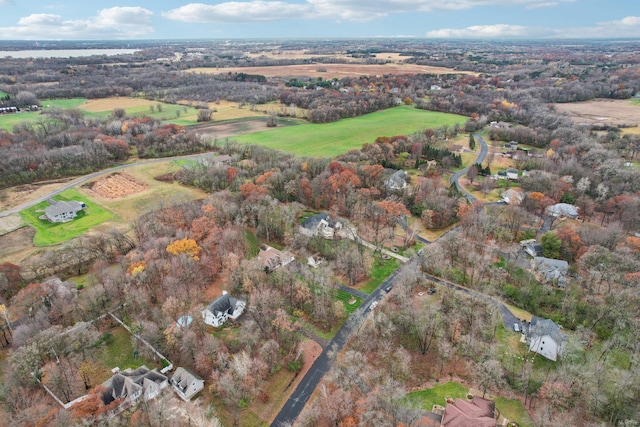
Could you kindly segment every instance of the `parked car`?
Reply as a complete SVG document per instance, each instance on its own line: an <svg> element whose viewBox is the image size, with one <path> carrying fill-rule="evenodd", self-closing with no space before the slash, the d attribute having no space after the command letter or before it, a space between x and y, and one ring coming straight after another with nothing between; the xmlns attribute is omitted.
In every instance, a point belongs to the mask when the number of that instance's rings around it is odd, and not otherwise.
<svg viewBox="0 0 640 427"><path fill-rule="evenodd" d="M520 327L518 323L514 323L514 331L516 332L520 332Z"/></svg>
<svg viewBox="0 0 640 427"><path fill-rule="evenodd" d="M379 302L378 301L374 301L370 304L369 309L369 310L373 310L378 306Z"/></svg>
<svg viewBox="0 0 640 427"><path fill-rule="evenodd" d="M392 290L393 286L394 285L391 284L387 285L384 289L385 292L388 293Z"/></svg>

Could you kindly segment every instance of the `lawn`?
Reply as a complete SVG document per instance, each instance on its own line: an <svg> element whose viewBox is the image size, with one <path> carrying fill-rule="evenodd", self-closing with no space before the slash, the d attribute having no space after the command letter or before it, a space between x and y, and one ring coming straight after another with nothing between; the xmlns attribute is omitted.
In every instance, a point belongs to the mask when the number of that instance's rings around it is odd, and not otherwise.
<svg viewBox="0 0 640 427"><path fill-rule="evenodd" d="M496 407L505 418L518 423L520 427L533 427L534 423L522 403L516 399L508 399L501 397L496 397L494 400L496 404Z"/></svg>
<svg viewBox="0 0 640 427"><path fill-rule="evenodd" d="M350 316L362 303L362 298L353 295L343 290L337 290L337 299L341 301L344 305L348 316ZM355 299L355 302L351 304L348 303L353 300Z"/></svg>
<svg viewBox="0 0 640 427"><path fill-rule="evenodd" d="M142 346L145 344L141 344L136 347L139 351L138 358L134 358L134 348L132 342L132 336L123 326L117 326L106 331L102 338L103 340L98 357L105 366L110 369L118 367L122 370L129 368L136 368L142 365L146 365L149 369L162 368L160 361L153 361L142 356Z"/></svg>
<svg viewBox="0 0 640 427"><path fill-rule="evenodd" d="M358 287L360 291L370 294L390 275L399 268L400 262L394 258L387 260L382 260L376 256L372 269L369 280L362 285Z"/></svg>
<svg viewBox="0 0 640 427"><path fill-rule="evenodd" d="M262 145L278 150L311 157L334 157L354 149L360 149L364 143L373 143L378 136L408 135L419 130L464 122L467 117L451 114L420 110L407 106L401 106L382 111L325 124L305 124L277 129L239 136L238 141L245 143Z"/></svg>
<svg viewBox="0 0 640 427"><path fill-rule="evenodd" d="M87 230L115 217L113 213L103 208L77 190L71 189L65 191L53 199L60 201L69 201L73 200L82 201L87 205L85 209L79 213L77 217L71 221L64 223L50 223L49 221L38 218L44 214L44 209L50 204L47 202L42 202L32 207L25 210L20 213L26 222L37 230L34 239L35 246L44 246L58 244L80 235L87 231Z"/></svg>
<svg viewBox="0 0 640 427"><path fill-rule="evenodd" d="M428 411L432 411L433 405L440 405L444 407L447 404L445 398L448 396L454 398L465 398L469 390L469 389L456 382L448 382L425 390L421 390L409 393L405 397L407 403L412 404L415 402L416 406Z"/></svg>

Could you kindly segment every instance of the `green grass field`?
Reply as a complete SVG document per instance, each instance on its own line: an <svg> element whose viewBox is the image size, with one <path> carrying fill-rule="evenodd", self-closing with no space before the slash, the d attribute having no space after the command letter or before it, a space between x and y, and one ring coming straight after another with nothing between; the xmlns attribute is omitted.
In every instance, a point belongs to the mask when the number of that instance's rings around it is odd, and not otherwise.
<svg viewBox="0 0 640 427"><path fill-rule="evenodd" d="M34 238L34 244L37 246L44 246L62 243L72 238L80 235L89 229L115 217L113 213L101 207L85 196L80 194L76 189L70 189L53 198L56 200L68 201L75 200L86 202L87 206L76 218L71 221L64 223L54 223L38 218L44 214L44 209L49 206L48 202L43 202L36 205L21 212L22 216L27 223L36 229L36 234Z"/></svg>
<svg viewBox="0 0 640 427"><path fill-rule="evenodd" d="M520 427L531 427L535 424L521 402L515 399L508 399L501 397L496 397L494 400L497 408L503 416L511 421L517 422Z"/></svg>
<svg viewBox="0 0 640 427"><path fill-rule="evenodd" d="M142 355L142 343L138 344L139 353L139 358L134 358L134 348L132 342L132 336L124 327L118 326L107 331L108 335L101 348L98 357L105 366L110 369L118 367L122 370L129 368L136 368L144 364L150 369L162 367L160 363L146 358Z"/></svg>
<svg viewBox="0 0 640 427"><path fill-rule="evenodd" d="M370 275L370 279L358 290L370 294L390 275L399 268L401 262L393 258L387 260L383 260L376 258Z"/></svg>
<svg viewBox="0 0 640 427"><path fill-rule="evenodd" d="M69 99L54 99L42 100L41 103L42 107L46 109L46 108L57 107L64 109L71 109L76 108L88 100L85 98L71 98Z"/></svg>
<svg viewBox="0 0 640 427"><path fill-rule="evenodd" d="M444 407L446 404L445 398L448 396L454 398L465 398L469 389L458 383L454 382L448 382L429 389L421 390L409 393L405 397L409 404L415 403L416 406L428 411L431 411L435 404L440 405Z"/></svg>
<svg viewBox="0 0 640 427"><path fill-rule="evenodd" d="M419 130L447 125L463 124L467 117L457 115L420 110L407 106L401 106L382 111L326 124L305 124L239 136L238 141L245 143L262 145L279 150L309 157L334 157L354 149L360 149L364 143L373 143L378 136L408 135Z"/></svg>
<svg viewBox="0 0 640 427"><path fill-rule="evenodd" d="M348 317L362 304L362 298L353 295L347 292L342 290L337 290L337 299L341 301L345 307ZM353 300L354 298L355 300L354 304L349 304L349 301Z"/></svg>
<svg viewBox="0 0 640 427"><path fill-rule="evenodd" d="M152 112L149 105L130 107L124 108L128 116L133 117L139 117L146 116L155 118L161 120L166 123L176 124L184 126L192 125L197 123L197 109L193 107L155 102ZM42 100L41 104L44 110L48 108L58 107L64 109L78 109L84 113L86 117L107 117L113 113L113 109L118 107L106 109L102 111L96 111L90 112L83 109L82 105L89 100L85 98L72 98L70 99L50 99ZM24 112L17 114L8 114L0 116L0 128L8 131L12 131L14 125L20 122L37 120L39 117L43 117L40 112ZM162 105L162 111L158 111L157 106L158 104Z"/></svg>

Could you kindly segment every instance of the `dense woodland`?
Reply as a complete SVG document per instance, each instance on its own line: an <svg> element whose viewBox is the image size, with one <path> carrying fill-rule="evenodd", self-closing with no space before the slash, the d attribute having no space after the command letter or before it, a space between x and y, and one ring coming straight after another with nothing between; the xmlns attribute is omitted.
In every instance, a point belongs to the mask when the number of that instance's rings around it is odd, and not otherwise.
<svg viewBox="0 0 640 427"><path fill-rule="evenodd" d="M35 381L42 380L65 402L95 387L93 372L105 371L92 354L107 339L95 319L112 310L175 364L191 368L212 386L205 391L213 413L238 426L243 410L253 402L269 402L268 381L281 370L300 371L304 325L329 333L349 316L336 294L341 285L366 281L381 260L377 249L391 245L399 218L406 216L428 230L452 229L416 254L412 227L408 227L402 248L413 259L401 269L396 287L340 353L333 354L332 369L295 425L409 425L419 418L414 405L402 398L411 389L451 377L485 391L522 400L537 425L636 426L640 407L638 288L640 281L640 183L636 167L623 166L636 159L640 138L616 128L601 130L579 127L555 111L551 103L603 98L628 99L640 92L639 50L635 43L557 44L440 44L381 40L331 43L315 48L313 62L335 52L350 52L354 60L376 63L375 52L400 51L416 63L450 67L479 74L378 76L320 81L303 77L266 79L187 73L188 68L292 64L299 60L273 62L245 55L259 48L249 43L230 47L210 43L146 47L132 56L3 61L0 67L0 89L9 95L2 105L23 108L51 97L98 97L129 95L170 102L186 100L194 105L223 99L255 105L274 100L308 110L307 120L322 123L408 103L424 109L468 115L464 126L427 129L408 135L382 137L335 159L302 158L230 141L214 146L189 129L115 111L106 119L85 118L76 111L50 110L39 120L0 135L0 186L5 187L96 171L129 159L134 146L139 157L166 157L212 150L232 158L230 164L193 162L165 179L205 190L210 196L200 201L163 200L135 221L129 234L116 230L88 235L36 253L19 264L0 264L0 302L10 309L13 325L0 339L7 352L0 396L11 425L140 425L162 425L152 405L142 405L107 422L102 416L113 408L83 405L68 411L60 409ZM485 137L497 144L514 140L546 153L517 160L517 168L530 172L519 182L525 196L520 207L471 204L444 179L461 166L460 156L441 147L450 137L484 129L492 122L510 122L510 128L490 128ZM495 298L562 324L570 334L565 356L552 366L501 352L502 322L493 304ZM537 233L530 226L541 221L546 207L558 202L573 203L580 209L580 222L556 222L540 238L546 256L570 262L570 281L565 289L539 281L522 266L524 255L516 243ZM229 335L212 334L201 318L207 286L221 280L232 294L247 300L248 311ZM377 248L371 252L352 240L304 236L297 225L307 211L330 212ZM260 265L253 240L289 249L300 260L318 254L327 261L316 269L299 262L272 272ZM477 293L466 295L442 288L431 300L413 296L433 286L428 275L463 284ZM391 190L384 180L398 168L414 171L405 190ZM89 273L92 285L80 290L68 278ZM195 319L187 330L174 326L184 313ZM279 49L313 48L294 42L277 45ZM492 174L491 157L477 171ZM186 53L180 61L170 60L175 52ZM484 178L487 192L497 184Z"/></svg>

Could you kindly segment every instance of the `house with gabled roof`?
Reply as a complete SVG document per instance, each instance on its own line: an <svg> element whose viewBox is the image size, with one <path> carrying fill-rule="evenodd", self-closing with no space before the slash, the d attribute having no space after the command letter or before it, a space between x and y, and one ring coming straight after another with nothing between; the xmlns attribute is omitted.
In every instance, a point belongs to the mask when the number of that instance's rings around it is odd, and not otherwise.
<svg viewBox="0 0 640 427"><path fill-rule="evenodd" d="M85 203L76 201L57 201L57 202L50 200L51 205L45 208L45 215L40 217L54 223L61 223L71 221L76 217L78 212L82 211L86 207Z"/></svg>
<svg viewBox="0 0 640 427"><path fill-rule="evenodd" d="M406 180L408 176L407 172L401 169L396 171L384 180L384 185L387 190L395 191L404 189L407 185Z"/></svg>
<svg viewBox="0 0 640 427"><path fill-rule="evenodd" d="M260 250L258 254L258 258L260 261L262 266L267 272L272 271L278 268L286 266L295 260L295 258L290 252L282 251L267 245L261 245Z"/></svg>
<svg viewBox="0 0 640 427"><path fill-rule="evenodd" d="M527 332L527 340L529 344L529 350L541 355L550 360L556 361L559 356L562 356L567 339L566 335L560 330L561 327L550 319L544 319L533 316Z"/></svg>
<svg viewBox="0 0 640 427"><path fill-rule="evenodd" d="M460 399L456 399L451 403L447 403L441 424L444 427L496 427L496 421L495 415L496 413L495 402L475 396L471 401Z"/></svg>
<svg viewBox="0 0 640 427"><path fill-rule="evenodd" d="M343 225L340 221L332 219L328 213L324 212L306 218L300 225L299 229L302 234L308 236L308 237L321 236L327 239L333 239L338 231L342 229Z"/></svg>
<svg viewBox="0 0 640 427"><path fill-rule="evenodd" d="M532 269L538 277L540 281L546 283L558 286L563 288L567 286L568 265L567 261L543 257L544 256L534 256L532 263Z"/></svg>
<svg viewBox="0 0 640 427"><path fill-rule="evenodd" d="M545 212L549 215L556 217L566 217L574 219L577 219L579 215L578 208L573 205L565 203L558 203L547 207Z"/></svg>
<svg viewBox="0 0 640 427"><path fill-rule="evenodd" d="M171 379L171 384L176 392L184 401L188 401L204 388L204 380L196 374L186 368L178 367Z"/></svg>
<svg viewBox="0 0 640 427"><path fill-rule="evenodd" d="M144 365L134 370L130 368L123 371L116 372L112 377L102 384L105 390L102 396L102 400L105 406L118 399L123 399L125 402L134 403L142 399L147 400L155 398L160 392L164 388L168 385L168 377L155 370L150 370Z"/></svg>
<svg viewBox="0 0 640 427"><path fill-rule="evenodd" d="M215 327L219 327L229 319L235 320L243 314L246 305L245 301L240 300L230 296L226 291L223 291L223 295L208 305L201 313L205 324Z"/></svg>

